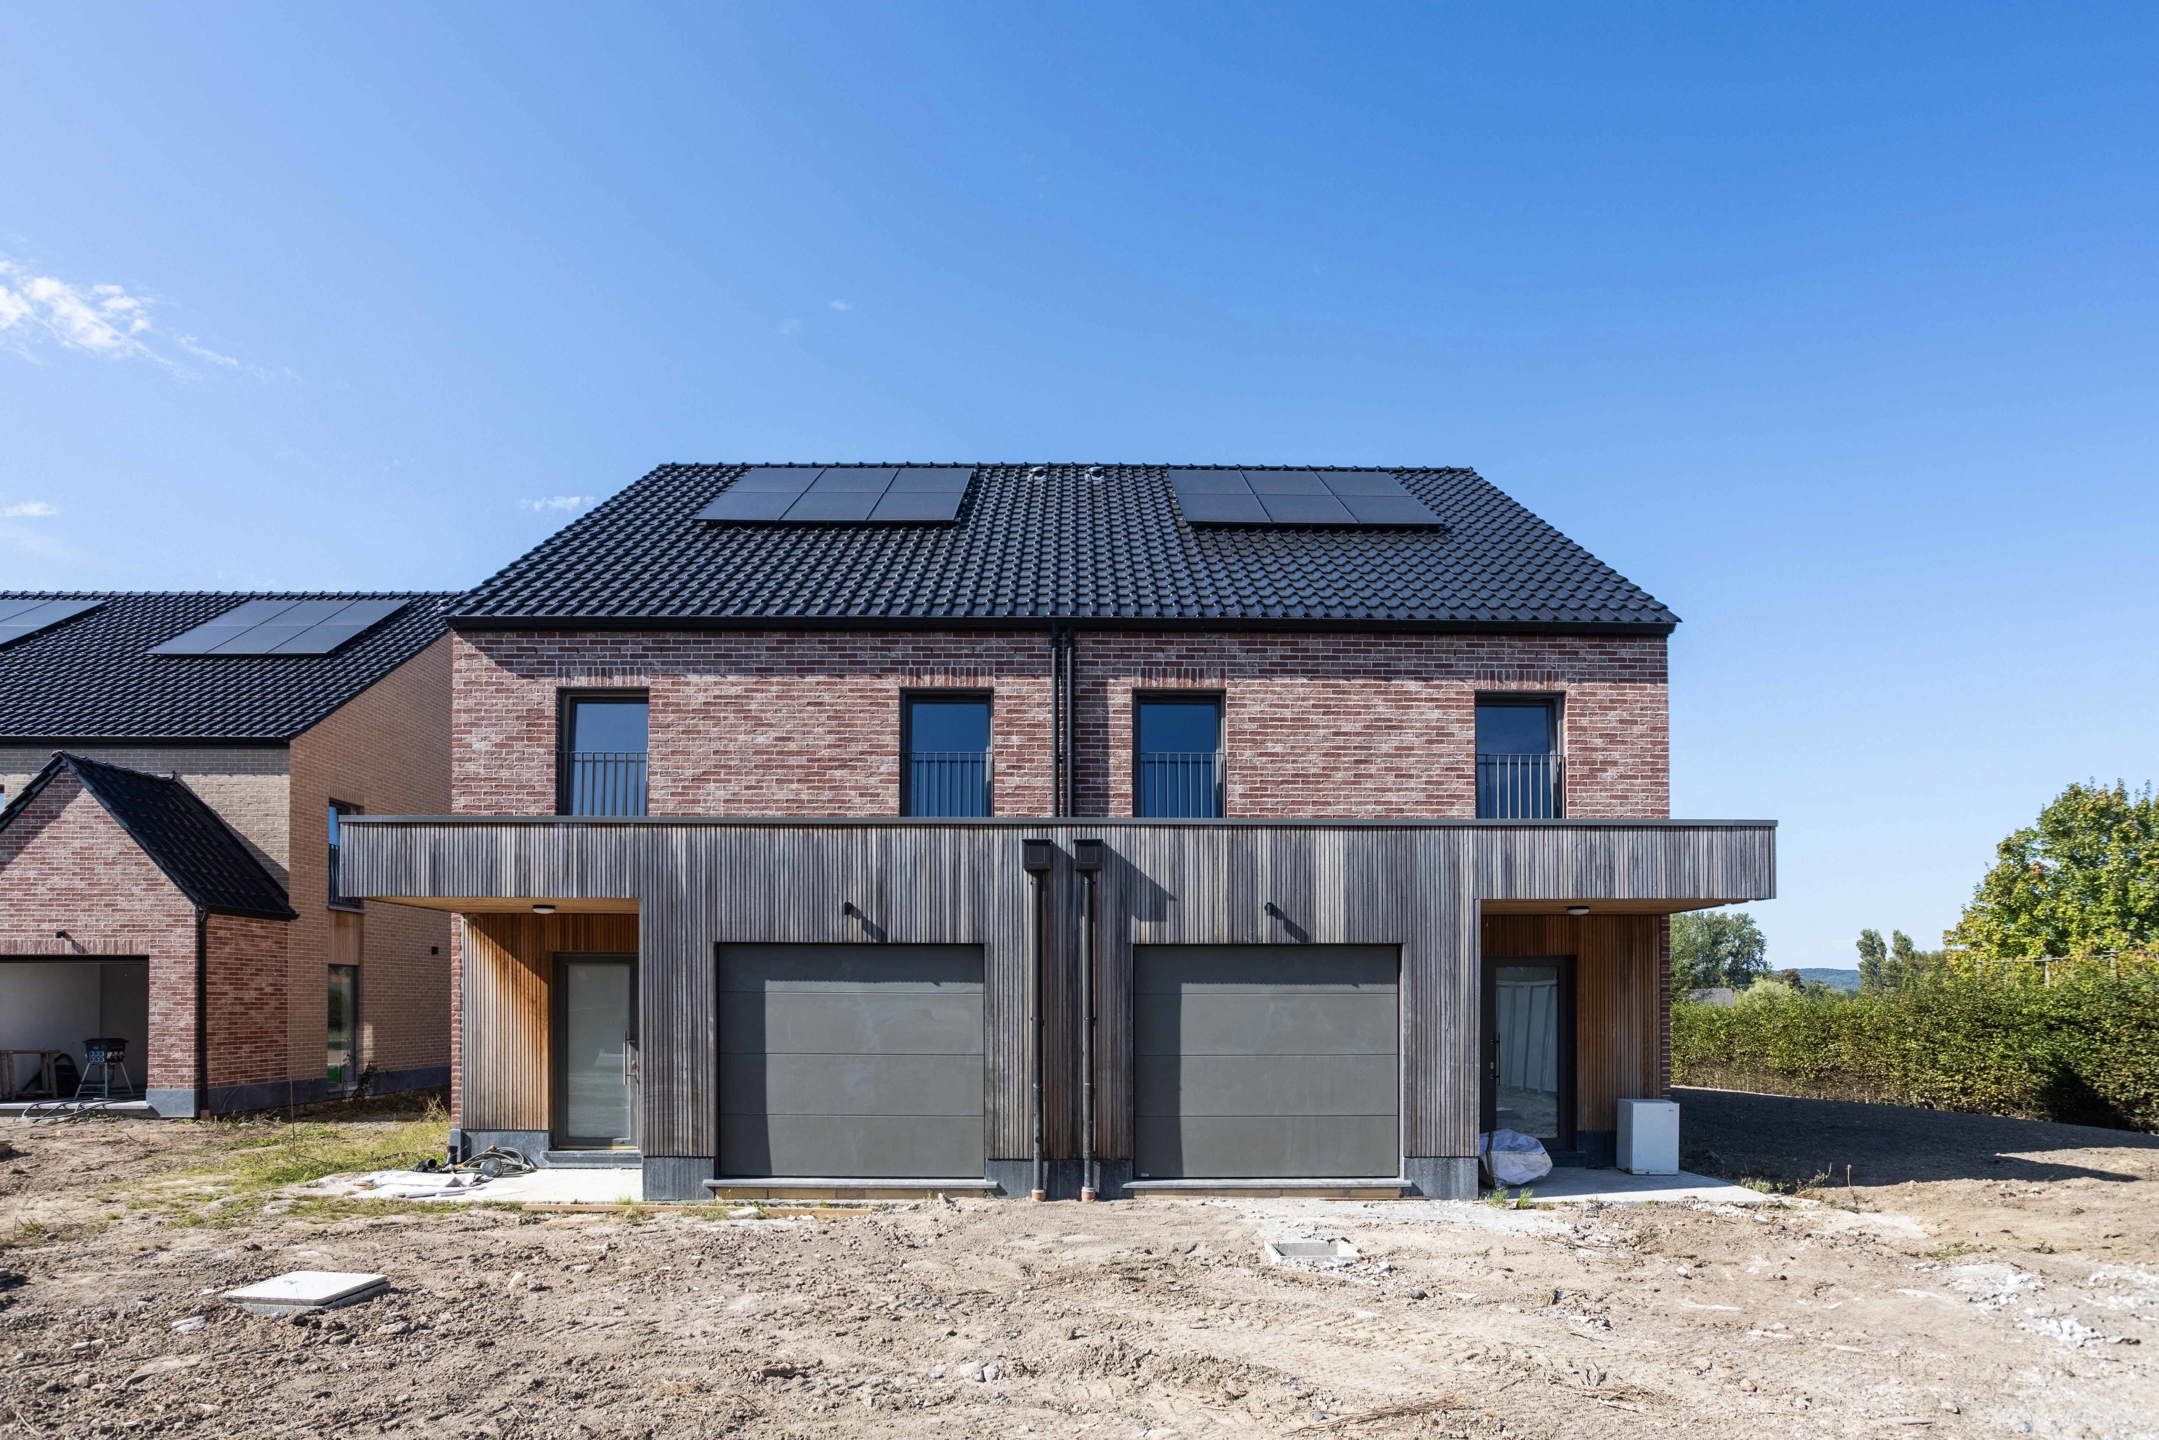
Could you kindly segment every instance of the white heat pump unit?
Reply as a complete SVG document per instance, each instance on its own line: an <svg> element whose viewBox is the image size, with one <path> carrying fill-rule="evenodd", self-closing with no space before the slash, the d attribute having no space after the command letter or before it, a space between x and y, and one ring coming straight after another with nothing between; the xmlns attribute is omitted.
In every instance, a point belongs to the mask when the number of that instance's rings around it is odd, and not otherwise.
<svg viewBox="0 0 2159 1440"><path fill-rule="evenodd" d="M1637 1175L1670 1175L1679 1171L1679 1105L1673 1101L1625 1099L1618 1101L1617 1165L1622 1169Z"/></svg>

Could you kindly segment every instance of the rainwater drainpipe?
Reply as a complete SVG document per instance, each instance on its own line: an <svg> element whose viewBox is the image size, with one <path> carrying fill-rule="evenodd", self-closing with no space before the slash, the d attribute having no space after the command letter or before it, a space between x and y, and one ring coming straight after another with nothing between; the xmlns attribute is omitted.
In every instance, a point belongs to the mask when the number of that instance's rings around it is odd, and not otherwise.
<svg viewBox="0 0 2159 1440"><path fill-rule="evenodd" d="M1031 1199L1045 1201L1043 1092L1044 1034L1042 971L1044 960L1044 931L1048 878L1054 866L1055 847L1047 838L1030 838L1023 842L1023 868L1030 878L1032 907L1028 984L1028 1009L1031 1040L1030 1074L1031 1112Z"/></svg>
<svg viewBox="0 0 2159 1440"><path fill-rule="evenodd" d="M1080 1064L1082 1076L1080 1128L1080 1201L1095 1201L1098 1193L1094 1148L1094 1106L1095 1096L1094 1043L1096 1027L1094 972L1097 879L1104 863L1105 842L1098 837L1074 841L1075 867L1082 882L1082 907L1079 942L1079 971L1083 1025L1080 1040Z"/></svg>
<svg viewBox="0 0 2159 1440"><path fill-rule="evenodd" d="M208 1040L209 1012L207 1000L207 930L209 911L198 905L195 911L195 964L194 987L195 1031L195 1118L207 1117L209 1106L208 1067L209 1045ZM146 1073L149 1059L145 1056Z"/></svg>

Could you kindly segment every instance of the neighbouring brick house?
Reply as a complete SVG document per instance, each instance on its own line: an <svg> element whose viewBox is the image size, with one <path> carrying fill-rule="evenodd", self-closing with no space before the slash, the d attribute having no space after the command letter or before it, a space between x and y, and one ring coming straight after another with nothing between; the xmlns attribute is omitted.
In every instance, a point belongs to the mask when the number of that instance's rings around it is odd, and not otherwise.
<svg viewBox="0 0 2159 1440"><path fill-rule="evenodd" d="M356 890L458 914L454 1145L509 1143L562 1160L642 1163L648 1195L964 1183L1059 1193L1229 1185L1373 1184L1455 1195L1473 1186L1479 1131L1506 1124L1589 1161L1611 1156L1618 1102L1667 1092L1666 915L1772 893L1773 833L1767 823L1669 820L1666 649L1674 615L1469 470L662 466L452 604L453 813L356 821L348 861Z"/></svg>
<svg viewBox="0 0 2159 1440"><path fill-rule="evenodd" d="M82 1069L90 1037L125 1040L131 1102L169 1116L245 1110L444 1084L448 1075L448 924L412 908L372 907L338 892L334 830L346 814L440 809L448 802L449 650L439 594L0 593L0 1052L9 1051L0 1100L26 1103L40 1088L45 1057Z"/></svg>

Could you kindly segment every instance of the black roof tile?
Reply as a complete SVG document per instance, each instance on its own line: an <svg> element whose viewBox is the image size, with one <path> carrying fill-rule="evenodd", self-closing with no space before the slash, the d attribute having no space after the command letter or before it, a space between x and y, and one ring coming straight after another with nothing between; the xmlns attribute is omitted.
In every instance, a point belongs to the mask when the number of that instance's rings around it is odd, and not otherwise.
<svg viewBox="0 0 2159 1440"><path fill-rule="evenodd" d="M136 592L132 593L58 592L34 598L97 600L98 607L0 648L0 742L87 743L93 741L287 741L307 729L445 633L444 612L451 597L441 594ZM409 602L395 615L328 655L153 655L152 648L252 599L395 599ZM30 598L30 592L0 592L0 598Z"/></svg>
<svg viewBox="0 0 2159 1440"><path fill-rule="evenodd" d="M202 799L176 778L160 777L61 751L0 814L0 830L8 826L59 773L72 773L123 829L196 906L218 913L278 919L294 919L285 891L244 842Z"/></svg>
<svg viewBox="0 0 2159 1440"><path fill-rule="evenodd" d="M1437 513L1442 529L1194 528L1179 517L1166 465L980 465L954 525L761 525L706 522L694 517L750 466L663 465L545 541L454 603L452 621L477 627L893 623L1072 621L1105 623L1668 631L1678 619L1663 605L1472 471L1458 468L1385 470Z"/></svg>

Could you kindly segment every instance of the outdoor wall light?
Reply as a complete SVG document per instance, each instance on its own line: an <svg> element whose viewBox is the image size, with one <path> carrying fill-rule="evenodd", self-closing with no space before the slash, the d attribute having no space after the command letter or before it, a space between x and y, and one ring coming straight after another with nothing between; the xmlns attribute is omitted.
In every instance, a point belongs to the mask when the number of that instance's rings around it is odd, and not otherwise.
<svg viewBox="0 0 2159 1440"><path fill-rule="evenodd" d="M556 913L556 906L552 904L541 903L532 905L532 912L537 915L552 915Z"/></svg>
<svg viewBox="0 0 2159 1440"><path fill-rule="evenodd" d="M1591 913L1589 906L1577 904L1566 906L1566 914L1573 917L1584 917Z"/></svg>

